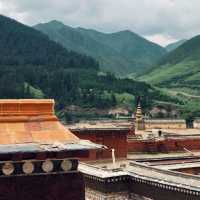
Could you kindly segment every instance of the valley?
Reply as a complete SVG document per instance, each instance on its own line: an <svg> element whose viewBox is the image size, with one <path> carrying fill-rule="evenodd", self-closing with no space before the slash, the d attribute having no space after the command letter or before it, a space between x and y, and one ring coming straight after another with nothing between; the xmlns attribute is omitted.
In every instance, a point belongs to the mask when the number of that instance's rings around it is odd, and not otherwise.
<svg viewBox="0 0 200 200"><path fill-rule="evenodd" d="M81 28L74 28L67 26L60 22L55 20L48 23L38 24L32 28L4 16L0 16L1 36L1 44L0 48L3 52L0 56L0 66L1 98L55 98L57 103L56 108L57 114L61 119L69 121L85 118L112 118L118 115L130 116L136 103L138 95L142 98L142 105L147 116L149 116L152 110L160 107L165 110L166 116L170 117L170 110L175 109L178 117L199 116L199 70L198 47L195 42L195 48L187 53L193 43L191 40L199 40L198 37L184 42L184 43L168 53L166 49L141 37L133 32L126 30L114 33L104 33L89 29ZM9 35L14 35L7 43ZM155 116L160 117L159 112ZM19 39L23 37L23 42Z"/></svg>

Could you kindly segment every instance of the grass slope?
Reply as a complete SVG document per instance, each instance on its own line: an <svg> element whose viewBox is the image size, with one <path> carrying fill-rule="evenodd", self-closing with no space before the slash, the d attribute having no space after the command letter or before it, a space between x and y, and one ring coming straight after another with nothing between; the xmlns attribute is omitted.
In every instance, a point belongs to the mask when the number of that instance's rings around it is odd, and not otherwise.
<svg viewBox="0 0 200 200"><path fill-rule="evenodd" d="M169 91L169 89L171 93L166 95L171 95L184 101L184 107L181 109L187 110L187 113L192 113L196 116L200 116L199 98L200 94L200 56L199 58L200 52L200 36L197 36L189 40L173 51L164 57L160 62L158 66L156 66L150 71L144 75L139 77L138 79L145 82L150 83L158 87L165 88Z"/></svg>
<svg viewBox="0 0 200 200"><path fill-rule="evenodd" d="M187 88L193 90L199 90L200 76L200 56L199 58L200 52L200 36L197 36L189 40L173 51L171 52L167 55L160 61L159 65L155 67L148 73L140 77L139 78L139 79L153 84L159 86L172 88L171 87Z"/></svg>

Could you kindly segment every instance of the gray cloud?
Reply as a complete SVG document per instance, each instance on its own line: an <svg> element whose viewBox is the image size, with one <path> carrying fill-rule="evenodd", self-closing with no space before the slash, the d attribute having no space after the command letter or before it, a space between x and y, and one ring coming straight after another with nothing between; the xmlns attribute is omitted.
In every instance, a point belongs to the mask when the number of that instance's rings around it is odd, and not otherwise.
<svg viewBox="0 0 200 200"><path fill-rule="evenodd" d="M128 29L138 33L146 37L156 41L162 44L175 40L185 38L189 38L197 34L200 34L200 15L199 11L200 7L200 0L0 0L0 12L5 15L12 17L26 24L33 25L42 22L46 22L55 19L60 20L68 25L75 26L80 26L97 29L106 32L112 32L124 29Z"/></svg>

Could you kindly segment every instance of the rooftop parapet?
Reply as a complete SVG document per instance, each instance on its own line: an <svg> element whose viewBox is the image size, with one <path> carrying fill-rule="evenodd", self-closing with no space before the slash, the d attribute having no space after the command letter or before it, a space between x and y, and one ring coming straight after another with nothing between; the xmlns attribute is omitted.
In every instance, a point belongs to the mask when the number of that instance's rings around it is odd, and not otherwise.
<svg viewBox="0 0 200 200"><path fill-rule="evenodd" d="M54 100L50 99L45 100L29 99L21 99L17 100L0 100L0 116L25 116L50 115L54 115Z"/></svg>

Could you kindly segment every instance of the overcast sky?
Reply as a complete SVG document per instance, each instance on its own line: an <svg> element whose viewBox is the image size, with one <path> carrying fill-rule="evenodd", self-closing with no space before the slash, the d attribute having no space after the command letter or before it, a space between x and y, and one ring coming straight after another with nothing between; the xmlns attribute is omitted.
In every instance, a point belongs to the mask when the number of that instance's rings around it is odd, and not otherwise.
<svg viewBox="0 0 200 200"><path fill-rule="evenodd" d="M54 19L60 20L67 25L75 27L80 26L82 27L96 29L105 32L113 32L126 29L133 31L149 39L162 45L164 45L177 40L185 38L189 38L200 33L200 0L0 0L0 13L7 16L14 18L19 21L28 25L34 25L41 22L47 22Z"/></svg>

